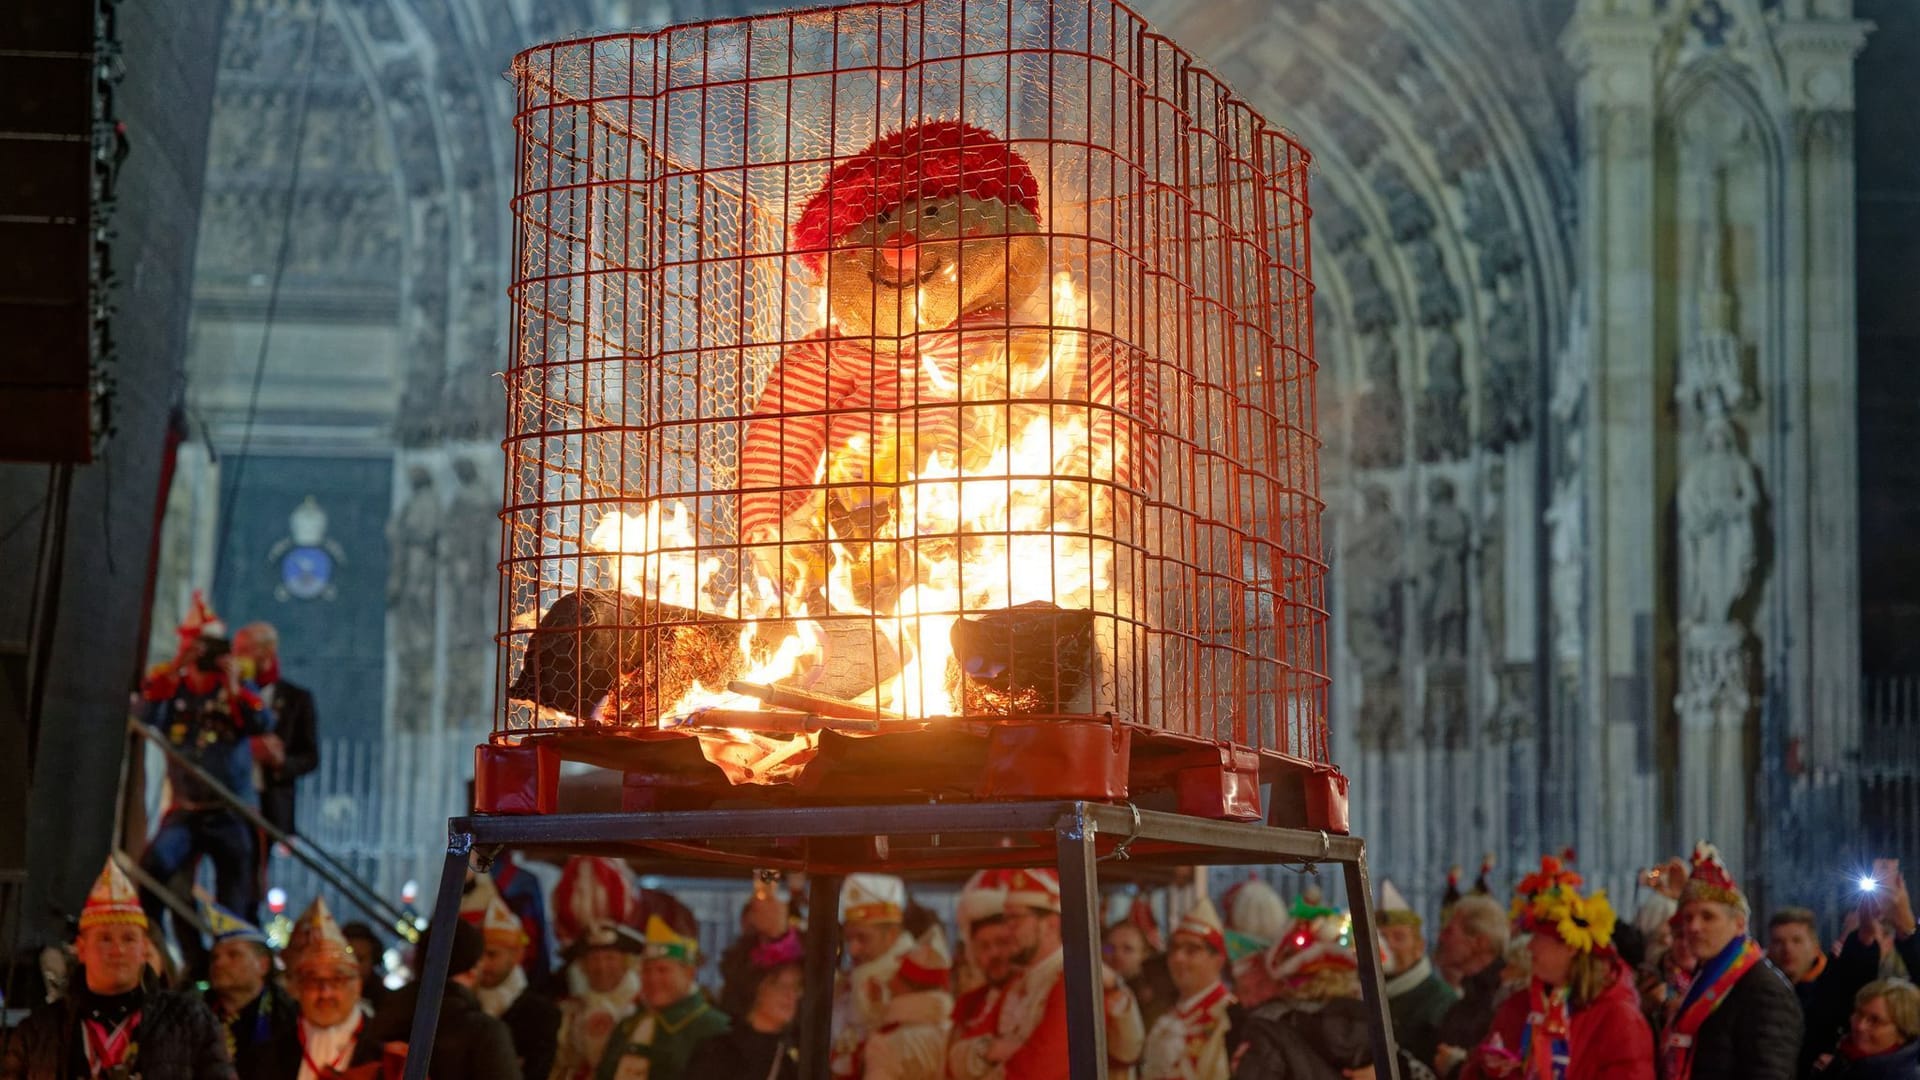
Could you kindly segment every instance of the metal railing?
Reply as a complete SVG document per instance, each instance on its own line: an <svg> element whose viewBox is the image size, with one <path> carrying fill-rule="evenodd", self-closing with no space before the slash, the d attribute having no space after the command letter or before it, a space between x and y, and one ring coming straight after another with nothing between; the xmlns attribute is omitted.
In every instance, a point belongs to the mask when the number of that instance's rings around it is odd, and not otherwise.
<svg viewBox="0 0 1920 1080"><path fill-rule="evenodd" d="M129 718L128 729L132 735L156 747L167 757L170 767L178 768L202 783L221 802L325 882L336 894L412 944L420 937L412 913L382 897L377 891L325 849L296 833L286 833L264 819L253 807L180 752L138 718ZM147 875L121 850L115 854L142 887L153 891L168 906L200 927L193 905ZM122 803L129 770L123 770Z"/></svg>

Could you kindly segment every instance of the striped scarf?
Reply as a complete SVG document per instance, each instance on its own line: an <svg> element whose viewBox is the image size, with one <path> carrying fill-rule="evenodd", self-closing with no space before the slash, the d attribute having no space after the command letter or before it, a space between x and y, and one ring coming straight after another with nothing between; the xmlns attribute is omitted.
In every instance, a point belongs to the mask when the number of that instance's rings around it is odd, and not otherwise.
<svg viewBox="0 0 1920 1080"><path fill-rule="evenodd" d="M1764 958L1762 950L1752 938L1743 936L1697 970L1691 985L1663 1039L1663 1076L1668 1080L1690 1080L1695 1048L1695 1036L1704 1022L1725 1000L1732 987Z"/></svg>

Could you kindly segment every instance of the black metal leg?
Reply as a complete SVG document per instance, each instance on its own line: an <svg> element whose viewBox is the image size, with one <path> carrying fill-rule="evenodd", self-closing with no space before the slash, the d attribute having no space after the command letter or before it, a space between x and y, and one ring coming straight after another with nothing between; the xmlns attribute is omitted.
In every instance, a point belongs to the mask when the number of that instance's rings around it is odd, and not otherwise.
<svg viewBox="0 0 1920 1080"><path fill-rule="evenodd" d="M1379 958L1379 945L1373 918L1371 894L1365 854L1363 850L1343 866L1352 917L1352 930L1359 967L1362 995L1367 1004L1375 1075L1386 1080L1399 1080L1397 1049L1389 1019L1383 974Z"/></svg>
<svg viewBox="0 0 1920 1080"><path fill-rule="evenodd" d="M1056 828L1058 868L1061 887L1064 973L1068 1006L1069 1075L1075 1080L1105 1080L1107 1073L1107 1045L1104 1018L1096 861L1095 826L1080 805L1060 818Z"/></svg>
<svg viewBox="0 0 1920 1080"><path fill-rule="evenodd" d="M457 919L472 842L471 834L455 833L449 836L448 848L430 924L431 930L427 952L418 976L419 991L408 1044L409 1049L404 1076L405 1080L425 1080L449 972L454 935L450 929Z"/></svg>
<svg viewBox="0 0 1920 1080"><path fill-rule="evenodd" d="M830 1072L832 1006L840 943L838 908L842 877L810 874L806 938L805 984L801 1001L801 1048L800 1075L807 1080L826 1080Z"/></svg>

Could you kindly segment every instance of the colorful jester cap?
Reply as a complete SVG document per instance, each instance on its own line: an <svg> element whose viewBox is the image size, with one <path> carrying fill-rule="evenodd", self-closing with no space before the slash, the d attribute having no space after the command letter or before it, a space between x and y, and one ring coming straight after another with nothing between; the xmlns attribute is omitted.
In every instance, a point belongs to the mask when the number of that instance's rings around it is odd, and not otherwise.
<svg viewBox="0 0 1920 1080"><path fill-rule="evenodd" d="M951 966L951 958L946 945L944 931L937 924L929 927L902 959L896 974L899 978L918 989L927 990L944 990L948 988Z"/></svg>
<svg viewBox="0 0 1920 1080"><path fill-rule="evenodd" d="M906 904L906 892L904 882L896 876L870 873L855 873L847 876L842 887L839 905L840 922L844 925L896 924L901 922Z"/></svg>
<svg viewBox="0 0 1920 1080"><path fill-rule="evenodd" d="M354 953L323 898L317 897L296 923L285 951L288 971L296 976L336 973L359 973Z"/></svg>
<svg viewBox="0 0 1920 1080"><path fill-rule="evenodd" d="M148 928L148 920L140 904L138 894L131 882L110 855L86 898L79 921L79 929L83 932L91 927L121 924L138 926L143 929Z"/></svg>
<svg viewBox="0 0 1920 1080"><path fill-rule="evenodd" d="M1325 971L1357 971L1357 957L1343 940L1349 929L1349 920L1342 911L1302 898L1296 901L1291 911L1292 923L1283 937L1268 951L1266 963L1270 976L1283 983L1299 983Z"/></svg>
<svg viewBox="0 0 1920 1080"><path fill-rule="evenodd" d="M1377 917L1380 926L1410 926L1417 929L1422 927L1423 923L1422 917L1414 910L1400 891L1390 880L1383 879L1381 902Z"/></svg>
<svg viewBox="0 0 1920 1080"><path fill-rule="evenodd" d="M1218 913L1210 899L1203 894L1198 899L1196 903L1186 911L1175 925L1172 934L1173 938L1186 937L1197 940L1218 954L1225 955L1227 950L1224 927Z"/></svg>
<svg viewBox="0 0 1920 1080"><path fill-rule="evenodd" d="M1716 846L1705 841L1699 841L1692 852L1691 871L1681 897L1681 903L1704 900L1743 909L1747 908L1747 900L1737 886Z"/></svg>
<svg viewBox="0 0 1920 1080"><path fill-rule="evenodd" d="M677 933L660 915L649 916L644 935L645 941L643 958L675 960L694 967L699 961L699 947L696 939Z"/></svg>
<svg viewBox="0 0 1920 1080"><path fill-rule="evenodd" d="M1525 876L1516 889L1512 910L1516 926L1525 932L1550 934L1580 953L1611 950L1617 918L1604 890L1595 890L1590 897L1579 892L1584 879L1559 858L1543 856L1540 871Z"/></svg>
<svg viewBox="0 0 1920 1080"><path fill-rule="evenodd" d="M262 930L220 905L204 897L199 897L198 905L202 920L206 924L215 945L230 941L243 941L267 947L267 936Z"/></svg>
<svg viewBox="0 0 1920 1080"><path fill-rule="evenodd" d="M826 251L863 223L913 200L964 196L1018 206L1038 218L1040 187L1030 166L1005 140L977 126L941 119L920 124L883 137L859 153L840 162L804 206L792 230L792 243L808 267L817 272L824 264Z"/></svg>

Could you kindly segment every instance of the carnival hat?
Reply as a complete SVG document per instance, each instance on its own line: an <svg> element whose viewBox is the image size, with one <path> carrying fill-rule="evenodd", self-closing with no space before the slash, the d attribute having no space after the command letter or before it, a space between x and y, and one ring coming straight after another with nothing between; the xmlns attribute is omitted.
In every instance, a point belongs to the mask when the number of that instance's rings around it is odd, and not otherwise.
<svg viewBox="0 0 1920 1080"><path fill-rule="evenodd" d="M358 967L353 950L322 897L316 897L306 911L294 924L284 954L289 972L296 975L335 971L358 973Z"/></svg>
<svg viewBox="0 0 1920 1080"><path fill-rule="evenodd" d="M203 896L198 898L198 906L202 920L208 928L214 945L230 941L243 941L265 947L269 944L265 933L259 928L208 898Z"/></svg>
<svg viewBox="0 0 1920 1080"><path fill-rule="evenodd" d="M79 930L84 931L95 926L122 924L148 928L148 920L140 903L138 894L131 882L110 855L88 894L79 919Z"/></svg>
<svg viewBox="0 0 1920 1080"><path fill-rule="evenodd" d="M697 939L682 934L674 929L662 918L656 915L649 918L645 929L643 958L651 960L660 959L675 960L694 967L699 963L699 947Z"/></svg>
<svg viewBox="0 0 1920 1080"><path fill-rule="evenodd" d="M1018 869L1009 876L1006 904L1009 909L1018 906L1038 911L1058 914L1062 911L1061 889L1057 873L1044 869Z"/></svg>
<svg viewBox="0 0 1920 1080"><path fill-rule="evenodd" d="M1217 911L1209 898L1203 894L1198 899L1196 903L1186 911L1175 925L1171 937L1176 938L1184 936L1198 940L1208 948L1221 955L1226 955L1225 929Z"/></svg>
<svg viewBox="0 0 1920 1080"><path fill-rule="evenodd" d="M1357 957L1344 940L1350 924L1344 913L1335 908L1322 906L1303 897L1295 902L1291 912L1293 922L1287 931L1267 952L1265 962L1269 974L1277 980L1288 983L1301 982L1325 971L1352 972L1358 969Z"/></svg>
<svg viewBox="0 0 1920 1080"><path fill-rule="evenodd" d="M840 162L804 206L792 230L792 246L800 252L805 265L817 272L824 264L826 251L859 225L912 200L965 196L1020 207L1038 218L1040 187L1030 166L1003 139L979 127L949 120L921 123L883 137L859 153Z"/></svg>
<svg viewBox="0 0 1920 1080"><path fill-rule="evenodd" d="M906 892L904 882L896 876L870 873L855 873L847 876L843 884L839 901L839 920L844 925L897 924L902 920L906 904Z"/></svg>
<svg viewBox="0 0 1920 1080"><path fill-rule="evenodd" d="M637 887L625 864L616 860L597 856L575 856L566 863L553 893L552 918L554 935L564 948L570 946L591 928L602 923L628 923L637 893Z"/></svg>
<svg viewBox="0 0 1920 1080"><path fill-rule="evenodd" d="M1423 919L1411 906L1398 888L1388 879L1383 879L1380 907L1376 917L1380 927L1399 926L1410 926L1418 929L1423 926Z"/></svg>
<svg viewBox="0 0 1920 1080"><path fill-rule="evenodd" d="M1539 871L1525 876L1517 887L1512 909L1516 926L1523 932L1553 936L1578 952L1611 952L1617 917L1603 888L1585 896L1580 892L1584 879L1559 859L1544 855Z"/></svg>
<svg viewBox="0 0 1920 1080"><path fill-rule="evenodd" d="M1272 886L1262 879L1251 877L1232 886L1221 898L1225 915L1224 928L1270 942L1277 939L1288 928L1289 920L1286 905Z"/></svg>
<svg viewBox="0 0 1920 1080"><path fill-rule="evenodd" d="M1004 919L1008 891L1007 882L1008 872L1003 870L983 870L974 874L963 887L956 905L955 920L962 937L970 937L975 927L987 922Z"/></svg>
<svg viewBox="0 0 1920 1080"><path fill-rule="evenodd" d="M1699 841L1692 852L1691 871L1680 900L1681 905L1694 901L1709 901L1747 910L1748 902L1737 886L1716 846L1705 841Z"/></svg>
<svg viewBox="0 0 1920 1080"><path fill-rule="evenodd" d="M916 942L912 949L903 957L897 970L897 977L922 990L946 990L949 986L951 958L946 945L944 931L936 924L927 929Z"/></svg>

